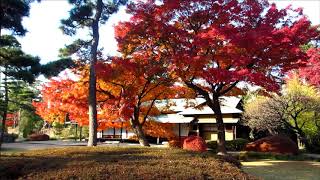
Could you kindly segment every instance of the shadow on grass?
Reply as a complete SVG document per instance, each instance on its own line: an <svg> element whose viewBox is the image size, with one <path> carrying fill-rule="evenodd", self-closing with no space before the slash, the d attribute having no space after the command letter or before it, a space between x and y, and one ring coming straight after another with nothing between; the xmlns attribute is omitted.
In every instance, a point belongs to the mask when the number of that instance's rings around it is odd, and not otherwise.
<svg viewBox="0 0 320 180"><path fill-rule="evenodd" d="M156 156L148 155L152 150L137 148L130 148L130 150L127 148L95 148L81 147L73 148L69 148L47 149L41 150L37 150L25 152L20 152L8 154L2 154L1 158L0 169L0 179L4 178L7 179L15 179L21 177L23 177L28 174L33 173L33 171L42 171L44 172L49 170L52 171L65 168L69 164L83 164L89 165L91 164L95 166L107 163L111 164L121 162L130 163L130 161L135 161L133 162L141 161L141 162L158 158Z"/></svg>

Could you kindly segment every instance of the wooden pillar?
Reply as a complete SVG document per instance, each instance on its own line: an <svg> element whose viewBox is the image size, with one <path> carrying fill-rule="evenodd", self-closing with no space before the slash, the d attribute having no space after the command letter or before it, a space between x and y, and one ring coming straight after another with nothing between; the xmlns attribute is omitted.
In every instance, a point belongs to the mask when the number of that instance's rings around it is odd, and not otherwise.
<svg viewBox="0 0 320 180"><path fill-rule="evenodd" d="M78 133L77 132L78 128L77 130L78 126L79 125L75 124L75 129L76 127L75 132L75 142L77 139L77 135Z"/></svg>
<svg viewBox="0 0 320 180"><path fill-rule="evenodd" d="M114 129L113 138L115 138L116 132L115 127L114 126L113 131Z"/></svg>
<svg viewBox="0 0 320 180"><path fill-rule="evenodd" d="M123 126L123 122L121 122L121 126L120 135L120 142L122 142L122 138Z"/></svg>
<svg viewBox="0 0 320 180"><path fill-rule="evenodd" d="M181 125L182 124L178 123L178 127L179 133L178 131L179 136L179 140L181 140Z"/></svg>
<svg viewBox="0 0 320 180"><path fill-rule="evenodd" d="M236 140L237 137L237 126L235 124L234 129L234 134Z"/></svg>
<svg viewBox="0 0 320 180"><path fill-rule="evenodd" d="M80 133L79 131L79 139L81 143L82 140L82 126L80 126L79 129Z"/></svg>
<svg viewBox="0 0 320 180"><path fill-rule="evenodd" d="M197 136L200 136L200 130L199 132L200 127L199 129L199 123L197 123Z"/></svg>

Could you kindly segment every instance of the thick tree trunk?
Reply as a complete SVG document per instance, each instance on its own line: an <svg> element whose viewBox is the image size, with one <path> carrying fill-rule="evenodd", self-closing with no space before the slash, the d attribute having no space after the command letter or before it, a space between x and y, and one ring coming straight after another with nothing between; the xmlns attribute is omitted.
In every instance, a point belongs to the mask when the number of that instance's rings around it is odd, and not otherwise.
<svg viewBox="0 0 320 180"><path fill-rule="evenodd" d="M213 97L213 104L210 104L209 107L213 110L215 114L217 127L218 133L217 146L218 144L217 154L220 155L227 155L227 153L225 145L225 126L223 122L223 119L220 105L219 98L217 97Z"/></svg>
<svg viewBox="0 0 320 180"><path fill-rule="evenodd" d="M141 146L147 146L149 147L150 145L143 131L142 127L139 123L138 121L134 120L131 119L130 121L132 128L138 139Z"/></svg>
<svg viewBox="0 0 320 180"><path fill-rule="evenodd" d="M99 40L99 23L102 12L103 3L102 0L97 0L96 13L92 23L92 30L93 38L91 48L91 60L90 64L89 85L89 95L88 99L89 107L89 135L88 146L96 146L97 144L97 112L96 91L96 74L95 67L97 59L97 51Z"/></svg>

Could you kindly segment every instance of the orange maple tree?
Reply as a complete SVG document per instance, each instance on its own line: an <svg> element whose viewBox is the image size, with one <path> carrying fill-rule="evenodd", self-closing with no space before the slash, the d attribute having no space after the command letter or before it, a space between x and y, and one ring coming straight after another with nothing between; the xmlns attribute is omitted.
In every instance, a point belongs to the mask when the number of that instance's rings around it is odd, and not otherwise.
<svg viewBox="0 0 320 180"><path fill-rule="evenodd" d="M103 130L110 127L114 127L118 128L123 127L131 129L135 132L141 145L148 146L148 142L145 137L145 133L150 136L172 138L175 136L172 130L172 125L159 123L152 119L160 113L159 109L155 105L156 101L164 98L168 98L176 96L176 91L182 92L180 88L173 85L172 81L168 78L164 78L165 73L167 73L165 69L159 67L157 63L149 64L139 59L126 59L114 57L110 63L99 62L96 67L97 75L98 129ZM74 71L78 74L79 80L63 79L51 79L43 88L41 92L42 96L42 101L32 103L36 108L37 113L44 119L48 121L57 121L63 123L67 113L70 119L75 121L81 126L88 125L88 110L87 101L88 95L86 85L88 82L88 72L86 68Z"/></svg>

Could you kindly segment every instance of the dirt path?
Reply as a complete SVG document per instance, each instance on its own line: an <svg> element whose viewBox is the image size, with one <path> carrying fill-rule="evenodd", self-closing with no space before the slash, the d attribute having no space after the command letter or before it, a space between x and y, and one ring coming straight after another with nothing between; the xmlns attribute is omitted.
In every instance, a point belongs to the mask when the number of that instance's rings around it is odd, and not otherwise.
<svg viewBox="0 0 320 180"><path fill-rule="evenodd" d="M267 180L320 180L320 162L304 161L288 161L268 160L259 160L255 161L247 162L242 162L244 171L255 176L260 177Z"/></svg>

